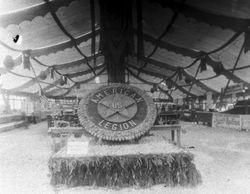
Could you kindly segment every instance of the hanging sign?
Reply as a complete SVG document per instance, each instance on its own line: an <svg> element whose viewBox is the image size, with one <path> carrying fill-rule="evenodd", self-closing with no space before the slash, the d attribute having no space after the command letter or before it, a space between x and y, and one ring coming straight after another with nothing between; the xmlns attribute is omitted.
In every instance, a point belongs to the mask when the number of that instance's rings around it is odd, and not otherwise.
<svg viewBox="0 0 250 194"><path fill-rule="evenodd" d="M137 138L141 136L149 130L153 125L156 118L156 108L154 103L152 99L143 91L138 88L125 84L112 84L110 85L101 87L93 93L89 94L87 98L80 101L78 109L78 116L81 123L89 133L101 139L116 141L120 141L129 140Z"/></svg>

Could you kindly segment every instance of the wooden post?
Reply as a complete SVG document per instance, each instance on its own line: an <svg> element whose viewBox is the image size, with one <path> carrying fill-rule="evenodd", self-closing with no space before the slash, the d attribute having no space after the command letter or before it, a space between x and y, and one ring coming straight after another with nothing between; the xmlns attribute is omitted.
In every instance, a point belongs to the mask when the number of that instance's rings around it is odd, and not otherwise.
<svg viewBox="0 0 250 194"><path fill-rule="evenodd" d="M100 49L105 57L105 64L107 65L108 79L108 83L125 83L125 59L128 55L133 49L133 25L132 14L133 0L124 0L120 1L114 0L99 0L100 8L101 28L102 30L100 36Z"/></svg>

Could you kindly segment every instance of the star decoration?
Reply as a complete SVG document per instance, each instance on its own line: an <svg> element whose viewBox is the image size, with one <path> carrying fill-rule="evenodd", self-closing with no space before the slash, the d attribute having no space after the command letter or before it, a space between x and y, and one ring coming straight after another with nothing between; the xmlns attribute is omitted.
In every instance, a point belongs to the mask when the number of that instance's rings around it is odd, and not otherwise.
<svg viewBox="0 0 250 194"><path fill-rule="evenodd" d="M106 101L102 101L99 103L107 108L105 116L105 118L109 118L117 114L118 114L126 118L128 118L130 117L129 113L128 108L134 105L135 102L133 102L123 101L122 98L121 100L117 94L115 94L111 102Z"/></svg>

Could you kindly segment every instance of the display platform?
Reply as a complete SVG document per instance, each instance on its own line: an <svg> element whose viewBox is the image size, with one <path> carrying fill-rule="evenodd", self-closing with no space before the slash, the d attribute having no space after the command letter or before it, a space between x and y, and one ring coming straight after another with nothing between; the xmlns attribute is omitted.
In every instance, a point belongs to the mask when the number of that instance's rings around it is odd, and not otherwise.
<svg viewBox="0 0 250 194"><path fill-rule="evenodd" d="M153 137L144 137L138 144L96 145L90 145L87 147L79 147L79 154L70 154L65 146L62 150L61 150L52 156L49 161L49 167L51 174L51 185L66 185L70 187L79 186L85 186L114 187L120 188L133 186L146 187L158 184L164 184L168 186L174 186L178 185L183 186L194 186L201 183L201 176L199 172L196 168L193 162L193 155L165 141L161 141L157 138Z"/></svg>

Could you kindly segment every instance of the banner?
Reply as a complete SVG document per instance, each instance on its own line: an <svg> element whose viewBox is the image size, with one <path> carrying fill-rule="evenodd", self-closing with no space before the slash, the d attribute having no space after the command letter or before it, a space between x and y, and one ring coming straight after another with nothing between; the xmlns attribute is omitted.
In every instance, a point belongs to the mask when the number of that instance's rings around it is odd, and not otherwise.
<svg viewBox="0 0 250 194"><path fill-rule="evenodd" d="M214 113L213 114L212 128L213 127L217 128L218 127L234 129L241 130L241 115L230 114Z"/></svg>

